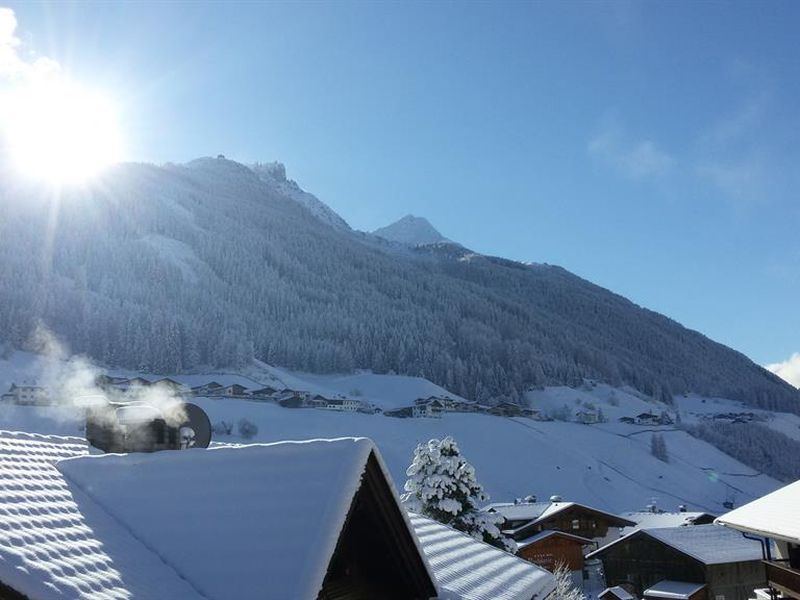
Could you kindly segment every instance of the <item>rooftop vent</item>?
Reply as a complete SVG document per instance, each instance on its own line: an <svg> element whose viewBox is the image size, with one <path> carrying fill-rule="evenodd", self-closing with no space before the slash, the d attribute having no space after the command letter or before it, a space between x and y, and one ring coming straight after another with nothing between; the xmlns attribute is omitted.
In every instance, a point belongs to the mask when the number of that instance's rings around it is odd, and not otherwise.
<svg viewBox="0 0 800 600"><path fill-rule="evenodd" d="M175 401L160 406L143 402L123 403L93 403L86 409L86 437L91 446L108 453L148 452L194 448L207 448L211 440L211 426L207 414L196 404Z"/></svg>

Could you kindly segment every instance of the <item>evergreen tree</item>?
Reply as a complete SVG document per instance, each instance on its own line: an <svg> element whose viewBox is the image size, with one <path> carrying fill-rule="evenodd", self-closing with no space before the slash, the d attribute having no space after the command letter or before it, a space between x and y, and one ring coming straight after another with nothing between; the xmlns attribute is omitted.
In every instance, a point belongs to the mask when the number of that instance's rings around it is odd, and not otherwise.
<svg viewBox="0 0 800 600"><path fill-rule="evenodd" d="M651 438L651 454L655 457L663 462L668 463L669 459L666 444L662 434L653 434Z"/></svg>
<svg viewBox="0 0 800 600"><path fill-rule="evenodd" d="M404 487L406 493L402 499L409 511L424 515L511 553L516 549L515 543L503 535L498 526L503 520L502 516L478 511L478 503L488 501L488 496L476 479L474 467L464 459L455 441L449 436L441 440L433 439L426 444L419 444L415 450L412 463L407 470L408 479Z"/></svg>

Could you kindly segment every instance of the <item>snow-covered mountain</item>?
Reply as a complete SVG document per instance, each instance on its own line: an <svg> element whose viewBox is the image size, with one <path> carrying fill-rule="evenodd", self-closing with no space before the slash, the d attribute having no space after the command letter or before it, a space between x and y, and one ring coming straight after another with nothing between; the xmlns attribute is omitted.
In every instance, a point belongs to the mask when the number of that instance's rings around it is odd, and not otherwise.
<svg viewBox="0 0 800 600"><path fill-rule="evenodd" d="M291 199L305 207L317 218L323 222L337 228L344 230L350 230L349 226L343 218L315 196L301 189L295 181L287 178L285 166L278 161L266 163L256 163L251 167L261 181L265 183L271 190Z"/></svg>
<svg viewBox="0 0 800 600"><path fill-rule="evenodd" d="M587 378L632 387L647 396L671 401L674 394L691 392L734 399L765 408L798 411L800 392L738 353L562 269L547 265L530 265L479 254L449 243L402 247L350 229L333 211L286 179L281 165L250 167L222 158L204 158L182 165L125 164L112 169L94 186L63 191L55 212L50 192L7 178L0 181L0 338L19 348L28 346L41 323L78 353L86 353L102 364L173 374L201 365L242 367L256 358L299 371L344 374L358 368L425 378L462 397L488 402L505 398L520 401L530 387L565 384L577 387Z"/></svg>
<svg viewBox="0 0 800 600"><path fill-rule="evenodd" d="M387 226L378 229L372 232L375 235L387 240L411 246L417 246L440 243L449 241L434 228L426 218L407 215L397 221Z"/></svg>

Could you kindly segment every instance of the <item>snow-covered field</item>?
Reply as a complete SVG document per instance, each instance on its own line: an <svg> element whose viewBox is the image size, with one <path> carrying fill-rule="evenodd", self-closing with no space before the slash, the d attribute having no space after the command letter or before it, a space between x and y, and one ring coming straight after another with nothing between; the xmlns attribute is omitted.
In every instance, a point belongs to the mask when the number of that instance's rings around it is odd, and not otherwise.
<svg viewBox="0 0 800 600"><path fill-rule="evenodd" d="M556 494L612 511L640 510L655 500L663 509L674 509L681 503L691 508L723 513L723 501L732 500L739 505L780 487L780 483L747 467L704 442L672 427L644 427L617 422L618 416L634 416L640 412L658 412L664 407L630 392L598 384L584 389L551 388L529 394L533 405L545 412L567 405L575 409L591 404L602 409L609 422L592 425L564 422L541 422L523 418L505 418L481 414L446 413L441 419L402 419L357 413L342 413L311 409L286 409L270 403L231 399L196 399L213 421L249 419L260 429L253 441L295 440L347 436L368 436L378 444L398 487L402 487L415 445L434 437L453 436L477 470L478 477L496 502L534 494L542 498ZM425 379L364 373L342 376L321 376L292 373L261 364L241 374L215 373L175 377L191 386L215 380L223 384L238 382L251 388L277 379L290 388L352 396L355 391L363 399L387 408L410 403L417 397L446 392ZM67 435L81 435L82 421L67 408L0 405L0 428ZM17 353L8 361L0 361L0 390L11 383L38 380L46 370L35 356ZM660 462L649 453L653 429L660 431L666 441L670 463ZM728 405L695 399L690 407L711 405L729 411ZM790 430L794 422L777 414L772 421ZM223 442L243 442L236 434L214 438ZM679 406L684 415L691 413L688 402Z"/></svg>

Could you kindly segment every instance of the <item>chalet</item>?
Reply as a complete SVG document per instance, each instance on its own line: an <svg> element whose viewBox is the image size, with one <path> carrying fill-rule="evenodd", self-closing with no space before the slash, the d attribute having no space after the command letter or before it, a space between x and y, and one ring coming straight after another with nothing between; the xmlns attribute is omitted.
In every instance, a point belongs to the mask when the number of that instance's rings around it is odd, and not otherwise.
<svg viewBox="0 0 800 600"><path fill-rule="evenodd" d="M701 596L709 600L747 600L756 588L763 587L765 583L760 544L724 527L711 524L654 529L639 529L587 555L587 559L596 558L602 561L607 585L628 587L641 597L649 593L651 598L667 598L664 594L677 583L705 586ZM670 598L691 600L681 594ZM683 587L683 593L692 586Z"/></svg>
<svg viewBox="0 0 800 600"><path fill-rule="evenodd" d="M441 418L442 414L444 411L444 407L438 399L434 399L421 404L415 404L412 408L412 416L415 418L421 418L425 417L432 418Z"/></svg>
<svg viewBox="0 0 800 600"><path fill-rule="evenodd" d="M636 420L632 417L627 416L623 416L618 419L619 422L627 424L635 424Z"/></svg>
<svg viewBox="0 0 800 600"><path fill-rule="evenodd" d="M401 418L413 418L412 407L402 407L402 408L387 410L383 412L384 416L390 417Z"/></svg>
<svg viewBox="0 0 800 600"><path fill-rule="evenodd" d="M232 397L243 396L247 394L247 388L239 384L233 384L226 386L221 390L221 394L228 397Z"/></svg>
<svg viewBox="0 0 800 600"><path fill-rule="evenodd" d="M306 405L315 408L327 408L329 404L330 400L319 394L317 394L307 399Z"/></svg>
<svg viewBox="0 0 800 600"><path fill-rule="evenodd" d="M306 395L305 393L292 390L287 388L276 392L278 393L273 394L272 399L276 402L281 403L290 399L295 398L302 400Z"/></svg>
<svg viewBox="0 0 800 600"><path fill-rule="evenodd" d="M741 532L746 535L753 536L764 539L763 556L768 587L785 597L800 599L800 480L740 507L718 518L716 523Z"/></svg>
<svg viewBox="0 0 800 600"><path fill-rule="evenodd" d="M619 537L617 528L633 526L633 522L625 518L574 502L563 502L559 496L553 496L549 502L525 502L492 504L484 508L487 512L494 512L503 516L505 520L501 528L516 541L525 540L543 531L552 530L564 532L602 544Z"/></svg>
<svg viewBox="0 0 800 600"><path fill-rule="evenodd" d="M489 413L497 416L514 417L522 416L522 408L520 405L507 401L503 401L489 409Z"/></svg>
<svg viewBox="0 0 800 600"><path fill-rule="evenodd" d="M376 446L366 438L274 443L152 455L133 454L90 456L82 439L0 432L0 505L5 523L0 529L0 598L86 599L102 597L135 600L196 600L320 598L378 598L392 600L448 598L454 600L536 600L547 597L556 586L550 573L438 523L403 511ZM113 505L113 518L106 510Z"/></svg>
<svg viewBox="0 0 800 600"><path fill-rule="evenodd" d="M521 416L529 418L535 420L541 420L541 412L537 409L526 407L522 407L521 412Z"/></svg>
<svg viewBox="0 0 800 600"><path fill-rule="evenodd" d="M192 395L201 397L212 396L217 396L222 394L223 386L214 380L205 384L191 388Z"/></svg>
<svg viewBox="0 0 800 600"><path fill-rule="evenodd" d="M650 510L642 511L637 511L622 513L621 516L635 522L634 526L625 528L621 530L622 535L626 535L637 529L650 529L700 525L713 523L716 516L710 513L700 511L696 512L681 510L674 512L658 511L653 504Z"/></svg>
<svg viewBox="0 0 800 600"><path fill-rule="evenodd" d="M105 374L100 374L95 377L95 386L105 391L120 390L128 381L128 379L124 377L116 377Z"/></svg>
<svg viewBox="0 0 800 600"><path fill-rule="evenodd" d="M357 400L347 399L333 399L331 400L327 400L327 404L326 408L329 410L349 412L357 412L361 407L361 402Z"/></svg>
<svg viewBox="0 0 800 600"><path fill-rule="evenodd" d="M598 600L637 600L637 598L622 586L614 586L605 589L597 595Z"/></svg>
<svg viewBox="0 0 800 600"><path fill-rule="evenodd" d="M525 539L517 540L517 556L536 564L552 572L559 564L563 564L571 573L576 584L581 585L583 578L585 548L596 545L593 540L568 533L552 530L545 530Z"/></svg>
<svg viewBox="0 0 800 600"><path fill-rule="evenodd" d="M575 415L575 420L577 423L588 424L595 424L599 422L599 417L596 411L587 410L578 411Z"/></svg>
<svg viewBox="0 0 800 600"><path fill-rule="evenodd" d="M265 387L251 391L250 395L257 398L270 398L277 394L279 390L270 386L265 386Z"/></svg>
<svg viewBox="0 0 800 600"><path fill-rule="evenodd" d="M279 405L285 408L301 408L305 407L305 401L303 397L298 394L292 394L285 396L278 401Z"/></svg>
<svg viewBox="0 0 800 600"><path fill-rule="evenodd" d="M48 391L45 387L34 385L19 385L12 383L7 393L3 395L3 401L21 405L48 405L53 402Z"/></svg>
<svg viewBox="0 0 800 600"><path fill-rule="evenodd" d="M660 416L649 412L644 413L637 414L635 421L637 425L656 426L661 424L661 420Z"/></svg>

